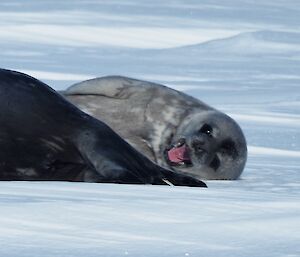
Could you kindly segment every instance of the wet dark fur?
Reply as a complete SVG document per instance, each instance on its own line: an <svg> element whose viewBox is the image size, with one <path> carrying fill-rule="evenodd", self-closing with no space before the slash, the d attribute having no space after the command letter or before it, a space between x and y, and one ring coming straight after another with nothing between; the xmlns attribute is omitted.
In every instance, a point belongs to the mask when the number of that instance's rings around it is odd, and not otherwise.
<svg viewBox="0 0 300 257"><path fill-rule="evenodd" d="M175 185L198 186L206 186L203 182L193 178L167 170L155 164L139 153L104 123L86 114L70 103L47 85L27 75L18 72L6 70L0 70L0 180L38 180L104 182L125 183L165 184L161 179L166 179Z"/></svg>

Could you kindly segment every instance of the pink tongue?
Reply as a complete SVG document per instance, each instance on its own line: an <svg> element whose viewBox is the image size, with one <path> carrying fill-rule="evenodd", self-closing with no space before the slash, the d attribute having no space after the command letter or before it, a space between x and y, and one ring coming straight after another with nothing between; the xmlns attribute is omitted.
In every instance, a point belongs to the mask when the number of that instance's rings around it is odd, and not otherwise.
<svg viewBox="0 0 300 257"><path fill-rule="evenodd" d="M169 160L176 163L181 162L186 160L190 160L190 158L188 152L188 148L184 145L182 146L177 148L173 148L168 151L168 156Z"/></svg>

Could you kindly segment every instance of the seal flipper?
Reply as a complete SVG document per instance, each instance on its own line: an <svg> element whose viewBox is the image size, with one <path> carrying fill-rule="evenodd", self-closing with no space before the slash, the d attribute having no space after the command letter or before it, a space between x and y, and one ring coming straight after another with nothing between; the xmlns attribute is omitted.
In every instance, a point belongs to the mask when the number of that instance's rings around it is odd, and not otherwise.
<svg viewBox="0 0 300 257"><path fill-rule="evenodd" d="M207 185L202 181L187 175L176 172L163 169L161 171L163 174L163 179L160 179L154 183L152 184L157 184L162 185L166 184L171 185L168 183L170 183L175 186L180 186L199 187L206 187L207 189Z"/></svg>
<svg viewBox="0 0 300 257"><path fill-rule="evenodd" d="M97 182L106 183L132 184L145 184L162 185L177 186L200 187L207 187L207 185L202 181L186 175L173 172L168 170L164 170L163 168L157 166L150 170L153 172L149 178L143 178L130 170L122 169L114 169L102 170L101 173L105 172L106 174L110 174L110 176L106 175L107 176L100 175L101 179Z"/></svg>
<svg viewBox="0 0 300 257"><path fill-rule="evenodd" d="M98 126L94 126L96 128L92 133L92 130L81 130L77 138L76 144L85 162L97 172L99 176L97 182L110 183L150 184L165 185L166 183L162 179L166 179L175 185L184 186L207 187L203 182L184 174L180 174L163 168L152 162L121 138L106 125L96 120L94 120L88 124L98 123ZM97 130L100 126L102 130ZM109 149L105 147L109 145ZM104 135L108 135L109 132L109 137Z"/></svg>

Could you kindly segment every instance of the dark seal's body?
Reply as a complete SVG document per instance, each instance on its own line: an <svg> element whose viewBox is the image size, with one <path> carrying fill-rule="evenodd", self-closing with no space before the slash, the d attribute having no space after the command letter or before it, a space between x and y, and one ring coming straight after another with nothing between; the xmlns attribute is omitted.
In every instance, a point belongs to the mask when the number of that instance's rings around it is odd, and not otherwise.
<svg viewBox="0 0 300 257"><path fill-rule="evenodd" d="M245 137L237 123L227 115L188 95L155 83L117 76L111 76L85 81L74 85L62 93L66 98L87 113L95 117L100 118L110 126L133 146L148 157L162 166L185 173L197 178L210 179L237 179L243 171L247 157L247 150Z"/></svg>
<svg viewBox="0 0 300 257"><path fill-rule="evenodd" d="M59 94L43 83L25 74L6 70L0 70L0 180L50 180L100 182L131 183L163 184L165 179L176 185L205 186L201 181L169 171L158 166L139 153L104 123L86 114L67 101Z"/></svg>

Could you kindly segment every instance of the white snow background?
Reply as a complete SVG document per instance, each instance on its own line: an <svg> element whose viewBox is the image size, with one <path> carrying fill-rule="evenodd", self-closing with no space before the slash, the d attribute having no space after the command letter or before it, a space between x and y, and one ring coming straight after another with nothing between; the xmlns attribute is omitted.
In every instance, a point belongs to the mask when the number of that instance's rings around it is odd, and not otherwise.
<svg viewBox="0 0 300 257"><path fill-rule="evenodd" d="M300 256L300 36L300 1L294 0L229 0L225 1L203 0L146 1L130 0L98 1L60 0L0 0L0 67L26 72L47 83L54 88L59 90L81 80L107 75L123 75L158 82L188 93L229 114L238 121L245 133L249 147L249 156L246 168L239 181L207 181L208 189L143 185L125 185L49 182L0 182L0 256L6 257L127 256L145 257L150 256L213 256L264 256Z"/></svg>

